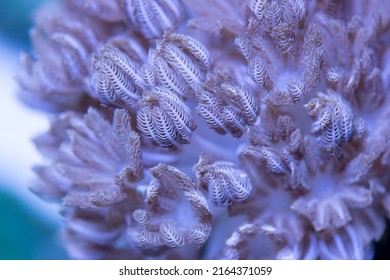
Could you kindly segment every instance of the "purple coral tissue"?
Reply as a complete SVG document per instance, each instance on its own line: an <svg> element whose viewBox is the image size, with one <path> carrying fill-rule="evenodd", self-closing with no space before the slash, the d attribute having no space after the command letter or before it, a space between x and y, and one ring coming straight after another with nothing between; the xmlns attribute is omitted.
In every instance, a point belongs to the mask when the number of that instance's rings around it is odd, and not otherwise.
<svg viewBox="0 0 390 280"><path fill-rule="evenodd" d="M35 139L36 146L47 159L47 164L34 167L37 177L30 189L39 196L62 205L64 243L72 257L83 259L370 259L374 254L373 243L381 238L390 209L390 2L375 0L338 1L334 0L106 0L60 0L40 9L30 34L34 53L22 55L18 78L21 100L50 114L51 126L48 132Z"/></svg>

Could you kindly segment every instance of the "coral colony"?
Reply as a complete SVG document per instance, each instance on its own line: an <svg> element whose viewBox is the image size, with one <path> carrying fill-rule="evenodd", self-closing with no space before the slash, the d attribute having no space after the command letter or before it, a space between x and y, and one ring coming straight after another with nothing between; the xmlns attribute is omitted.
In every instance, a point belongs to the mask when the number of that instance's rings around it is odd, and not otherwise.
<svg viewBox="0 0 390 280"><path fill-rule="evenodd" d="M369 0L182 0L63 0L43 6L36 14L35 27L30 31L33 55L23 54L17 79L22 89L20 95L27 104L50 113L51 125L48 132L35 139L36 146L47 159L47 164L35 166L37 179L30 189L42 198L61 204L64 243L71 257L81 259L371 259L374 252L373 244L384 235L386 219L390 214L390 101L387 95L390 88L390 1Z"/></svg>

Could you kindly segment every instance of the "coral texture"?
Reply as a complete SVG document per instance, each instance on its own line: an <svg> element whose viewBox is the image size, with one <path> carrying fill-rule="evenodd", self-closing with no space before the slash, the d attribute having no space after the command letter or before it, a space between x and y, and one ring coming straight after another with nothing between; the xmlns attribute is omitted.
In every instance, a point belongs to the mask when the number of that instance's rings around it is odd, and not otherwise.
<svg viewBox="0 0 390 280"><path fill-rule="evenodd" d="M21 87L20 98L28 104L51 114L51 126L48 132L35 139L36 146L47 159L47 163L35 167L37 178L30 190L43 198L61 204L64 226L63 232L64 242L72 257L82 259L367 259L373 257L375 243L384 233L386 220L390 215L390 2L375 0L140 0L59 0L54 4L43 6L36 16L35 27L30 31L33 54L23 54L17 79Z"/></svg>

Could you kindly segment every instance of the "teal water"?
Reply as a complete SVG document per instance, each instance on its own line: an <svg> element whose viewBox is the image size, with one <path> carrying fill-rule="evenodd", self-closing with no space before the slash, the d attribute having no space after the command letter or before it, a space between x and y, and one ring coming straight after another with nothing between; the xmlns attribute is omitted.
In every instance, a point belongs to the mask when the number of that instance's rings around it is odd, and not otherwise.
<svg viewBox="0 0 390 280"><path fill-rule="evenodd" d="M5 190L3 186L0 186L0 260L14 260L55 259L68 259L61 242L58 225L53 225L46 221L33 210L24 204L21 199Z"/></svg>
<svg viewBox="0 0 390 280"><path fill-rule="evenodd" d="M0 0L0 36L8 39L10 43L14 43L18 45L29 45L28 31L33 22L34 12L39 5L50 0Z"/></svg>

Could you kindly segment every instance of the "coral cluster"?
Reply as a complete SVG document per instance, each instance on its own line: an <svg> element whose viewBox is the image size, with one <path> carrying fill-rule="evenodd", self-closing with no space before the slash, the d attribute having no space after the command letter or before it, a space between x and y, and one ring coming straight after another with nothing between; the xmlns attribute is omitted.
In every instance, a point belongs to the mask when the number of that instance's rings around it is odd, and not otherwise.
<svg viewBox="0 0 390 280"><path fill-rule="evenodd" d="M60 203L64 222L64 242L72 258L88 259L370 259L375 251L373 245L384 233L386 219L390 214L390 105L388 93L390 87L390 1L284 0L89 0L83 1L64 0L43 7L36 15L35 27L30 31L33 55L23 54L17 79L22 89L19 97L27 103L51 114L51 130L35 139L36 147L49 161L34 168L38 176L30 190L43 198Z"/></svg>

